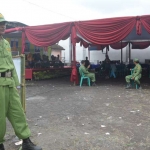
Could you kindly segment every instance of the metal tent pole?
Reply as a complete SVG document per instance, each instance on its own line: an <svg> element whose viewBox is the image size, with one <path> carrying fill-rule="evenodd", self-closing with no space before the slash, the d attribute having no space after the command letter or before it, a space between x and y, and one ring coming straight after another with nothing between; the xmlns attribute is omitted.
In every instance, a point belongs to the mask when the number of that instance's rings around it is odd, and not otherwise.
<svg viewBox="0 0 150 150"><path fill-rule="evenodd" d="M131 44L130 46L131 43L129 41L129 62L130 64L131 56Z"/></svg>
<svg viewBox="0 0 150 150"><path fill-rule="evenodd" d="M121 43L121 64L122 62L122 53L123 55L122 50L122 40Z"/></svg>

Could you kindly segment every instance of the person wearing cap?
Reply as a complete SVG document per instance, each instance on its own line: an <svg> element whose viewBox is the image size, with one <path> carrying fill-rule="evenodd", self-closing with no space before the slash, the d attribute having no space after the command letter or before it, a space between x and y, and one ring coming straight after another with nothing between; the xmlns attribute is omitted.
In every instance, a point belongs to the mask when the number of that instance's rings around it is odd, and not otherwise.
<svg viewBox="0 0 150 150"><path fill-rule="evenodd" d="M138 84L139 89L141 89L141 87L139 79L140 79L142 75L141 76L142 70L142 68L140 64L139 65L139 61L136 57L134 60L135 67L134 67L132 75L129 75L125 77L127 84L126 89L131 88L130 80L134 80L135 83Z"/></svg>
<svg viewBox="0 0 150 150"><path fill-rule="evenodd" d="M85 64L85 60L82 60L81 63L81 67L80 65L79 70L81 70L84 74L85 76L89 77L92 82L92 86L93 86L97 85L95 83L96 80L95 77L95 73L91 73L87 70L90 68L90 64L86 69ZM80 74L81 76L83 75L81 74Z"/></svg>
<svg viewBox="0 0 150 150"><path fill-rule="evenodd" d="M14 65L11 54L11 49L9 43L3 38L3 34L5 33L6 26L6 22L7 22L1 13L0 14L0 150L5 150L3 143L6 130L6 116L14 128L15 133L18 138L23 140L22 146L22 150L41 150L43 149L38 146L34 145L29 138L31 134L27 123L26 120L25 114L22 107L19 94L17 88L20 84L19 83L17 74Z"/></svg>

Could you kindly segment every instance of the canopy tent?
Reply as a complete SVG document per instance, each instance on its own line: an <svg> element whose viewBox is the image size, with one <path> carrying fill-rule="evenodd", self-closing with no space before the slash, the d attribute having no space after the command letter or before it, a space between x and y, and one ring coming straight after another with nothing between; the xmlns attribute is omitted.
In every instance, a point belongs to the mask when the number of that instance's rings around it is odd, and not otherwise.
<svg viewBox="0 0 150 150"><path fill-rule="evenodd" d="M123 41L128 41L137 40L137 36L139 41L140 39L149 40L150 34L150 15L145 15L143 16L119 17L115 18L100 19L96 20L84 21L68 22L64 23L60 23L48 25L37 26L19 27L6 30L6 33L18 31L22 31L22 52L24 52L25 44L25 38L27 37L30 42L35 45L40 46L47 46L52 45L60 41L60 40L64 40L67 39L71 34L71 41L73 45L73 61L75 62L76 58L75 51L76 43L79 43L85 47L87 47L92 44L93 45L97 45L102 47Z"/></svg>

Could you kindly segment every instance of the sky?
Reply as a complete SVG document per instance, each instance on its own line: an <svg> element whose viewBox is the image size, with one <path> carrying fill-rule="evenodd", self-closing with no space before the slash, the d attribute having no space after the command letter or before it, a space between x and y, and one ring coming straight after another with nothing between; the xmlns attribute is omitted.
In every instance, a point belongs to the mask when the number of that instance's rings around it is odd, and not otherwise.
<svg viewBox="0 0 150 150"><path fill-rule="evenodd" d="M7 20L12 21L16 21L24 23L31 26L34 25L39 25L56 23L72 21L87 20L115 17L126 16L134 16L150 14L150 0L0 0L0 12L4 15ZM69 45L68 46L68 41L62 42L61 40L60 44L65 48L67 52ZM78 47L78 49L82 49L80 48Z"/></svg>

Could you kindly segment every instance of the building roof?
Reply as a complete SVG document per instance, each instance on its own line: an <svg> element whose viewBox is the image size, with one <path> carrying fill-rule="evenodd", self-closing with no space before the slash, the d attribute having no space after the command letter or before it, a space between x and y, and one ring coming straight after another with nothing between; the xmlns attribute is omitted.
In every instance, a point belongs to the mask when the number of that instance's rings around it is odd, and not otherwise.
<svg viewBox="0 0 150 150"><path fill-rule="evenodd" d="M54 50L65 50L63 47L57 44L53 45L50 47Z"/></svg>
<svg viewBox="0 0 150 150"><path fill-rule="evenodd" d="M9 21L8 23L7 21L6 28L7 29L18 27L24 27L28 25L18 22L14 21Z"/></svg>

